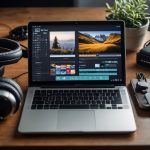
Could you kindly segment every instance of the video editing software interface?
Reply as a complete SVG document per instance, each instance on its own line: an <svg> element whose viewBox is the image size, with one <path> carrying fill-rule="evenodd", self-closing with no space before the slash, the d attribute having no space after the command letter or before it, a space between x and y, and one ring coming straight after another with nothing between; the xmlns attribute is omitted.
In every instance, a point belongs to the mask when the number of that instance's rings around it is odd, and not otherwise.
<svg viewBox="0 0 150 150"><path fill-rule="evenodd" d="M103 25L99 24L97 25L50 25L32 26L32 81L87 81L91 80L96 81L122 81L122 77L121 44L121 27L116 25Z"/></svg>

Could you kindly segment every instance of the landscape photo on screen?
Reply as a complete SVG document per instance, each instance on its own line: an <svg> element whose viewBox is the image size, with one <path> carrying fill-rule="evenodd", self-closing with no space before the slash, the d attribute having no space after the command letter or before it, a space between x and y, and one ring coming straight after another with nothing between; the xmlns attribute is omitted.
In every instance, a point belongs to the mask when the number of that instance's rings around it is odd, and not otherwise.
<svg viewBox="0 0 150 150"><path fill-rule="evenodd" d="M66 54L64 55L70 54L74 54L75 46L75 32L71 31L56 31L54 32L55 31L49 33L50 43L50 54L59 55L59 54L61 55Z"/></svg>
<svg viewBox="0 0 150 150"><path fill-rule="evenodd" d="M120 53L121 49L121 32L119 31L80 31L78 32L79 48L79 54L93 54L110 53Z"/></svg>

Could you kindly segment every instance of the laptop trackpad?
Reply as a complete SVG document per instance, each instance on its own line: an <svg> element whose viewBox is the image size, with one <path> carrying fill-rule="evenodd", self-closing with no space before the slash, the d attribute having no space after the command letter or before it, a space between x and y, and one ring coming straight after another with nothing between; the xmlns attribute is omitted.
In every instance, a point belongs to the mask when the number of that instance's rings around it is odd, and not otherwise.
<svg viewBox="0 0 150 150"><path fill-rule="evenodd" d="M95 123L96 123L95 119L95 115L94 111L78 110L59 110L58 112L57 129L60 131L88 131L96 129L96 127Z"/></svg>

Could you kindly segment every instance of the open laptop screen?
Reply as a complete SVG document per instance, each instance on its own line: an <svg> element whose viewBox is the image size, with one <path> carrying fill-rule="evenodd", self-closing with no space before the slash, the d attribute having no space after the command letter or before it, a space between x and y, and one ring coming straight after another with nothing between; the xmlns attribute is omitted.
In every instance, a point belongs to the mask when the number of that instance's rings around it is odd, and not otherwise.
<svg viewBox="0 0 150 150"><path fill-rule="evenodd" d="M29 55L29 74L31 82L72 82L76 81L80 82L89 81L95 82L97 81L105 83L113 82L120 83L125 82L125 70L124 55L125 51L124 44L124 29L123 22L115 21L93 21L89 22L83 21L85 22L61 22L33 23L29 23L29 46L30 50Z"/></svg>

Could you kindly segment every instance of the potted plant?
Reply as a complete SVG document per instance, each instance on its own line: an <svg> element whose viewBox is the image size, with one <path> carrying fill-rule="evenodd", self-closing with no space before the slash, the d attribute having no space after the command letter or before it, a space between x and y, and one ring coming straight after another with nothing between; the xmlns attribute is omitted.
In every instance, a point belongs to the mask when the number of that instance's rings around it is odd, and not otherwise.
<svg viewBox="0 0 150 150"><path fill-rule="evenodd" d="M106 16L106 19L109 20L122 20L125 22L126 30L126 49L131 50L136 50L141 47L144 37L145 34L148 29L149 23L149 14L145 12L148 9L147 0L115 0L113 6L110 6L107 2L106 4L107 8L107 12L109 12L108 16Z"/></svg>

